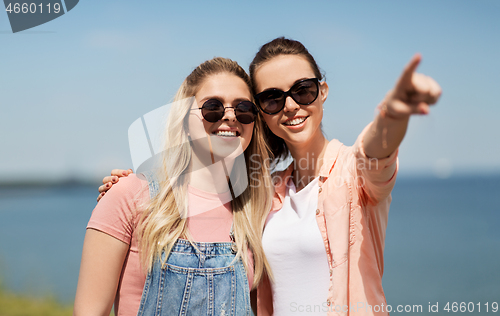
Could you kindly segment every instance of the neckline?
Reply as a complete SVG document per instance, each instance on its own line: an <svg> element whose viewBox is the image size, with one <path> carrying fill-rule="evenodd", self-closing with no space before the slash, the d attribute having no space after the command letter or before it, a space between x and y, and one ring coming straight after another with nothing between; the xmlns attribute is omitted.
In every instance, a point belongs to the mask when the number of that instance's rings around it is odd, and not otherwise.
<svg viewBox="0 0 500 316"><path fill-rule="evenodd" d="M317 176L304 187L299 191L297 191L297 189L293 181L293 178L290 178L288 183L287 186L287 190L290 196L293 194L293 196L296 196L302 193L302 192L306 192L310 191L312 187L318 185L319 181L319 176Z"/></svg>
<svg viewBox="0 0 500 316"><path fill-rule="evenodd" d="M227 201L231 201L231 193L232 192L228 191L221 193L214 193L205 191L195 187L191 185L188 185L188 193L195 195L204 199L211 200Z"/></svg>

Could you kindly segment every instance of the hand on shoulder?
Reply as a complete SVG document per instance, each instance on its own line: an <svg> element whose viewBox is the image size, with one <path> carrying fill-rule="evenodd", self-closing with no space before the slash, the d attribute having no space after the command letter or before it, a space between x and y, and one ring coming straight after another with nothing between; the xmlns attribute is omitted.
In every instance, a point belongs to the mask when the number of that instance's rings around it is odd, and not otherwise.
<svg viewBox="0 0 500 316"><path fill-rule="evenodd" d="M97 199L98 203L101 199L112 186L117 183L121 177L126 177L131 174L133 174L133 170L131 169L126 170L120 169L113 169L110 176L107 176L103 178L103 185L102 185L97 189L100 193Z"/></svg>

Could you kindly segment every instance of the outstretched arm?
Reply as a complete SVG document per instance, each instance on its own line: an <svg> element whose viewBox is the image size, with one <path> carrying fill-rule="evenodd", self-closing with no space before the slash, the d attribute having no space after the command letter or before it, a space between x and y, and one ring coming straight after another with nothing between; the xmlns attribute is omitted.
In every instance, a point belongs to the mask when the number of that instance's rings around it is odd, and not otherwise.
<svg viewBox="0 0 500 316"><path fill-rule="evenodd" d="M383 158L387 157L397 149L403 139L406 132L410 116L414 114L428 114L430 110L430 106L437 102L441 94L441 89L437 82L431 78L422 74L414 73L421 60L421 54L416 54L411 60L405 68L401 76L396 83L395 87L387 94L385 98L379 106L379 113L375 119L370 129L365 135L363 139L363 147L366 155L372 158Z"/></svg>

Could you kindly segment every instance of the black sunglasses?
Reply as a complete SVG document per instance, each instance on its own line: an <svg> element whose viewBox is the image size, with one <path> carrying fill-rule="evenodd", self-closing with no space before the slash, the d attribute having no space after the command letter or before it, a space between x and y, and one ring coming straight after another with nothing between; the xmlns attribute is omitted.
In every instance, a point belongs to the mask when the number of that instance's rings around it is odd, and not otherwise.
<svg viewBox="0 0 500 316"><path fill-rule="evenodd" d="M284 108L287 96L290 96L298 105L308 105L312 103L317 99L319 92L319 79L315 78L311 78L302 80L296 83L286 92L278 89L272 89L266 90L256 95L255 96L256 103L263 112L267 114L277 114Z"/></svg>
<svg viewBox="0 0 500 316"><path fill-rule="evenodd" d="M208 99L203 105L200 109L204 119L209 122L214 123L220 120L224 117L226 109L231 108L234 110L236 119L243 124L249 124L255 121L258 111L256 105L250 101L243 101L239 102L236 106L232 107L225 107L220 100L214 99Z"/></svg>

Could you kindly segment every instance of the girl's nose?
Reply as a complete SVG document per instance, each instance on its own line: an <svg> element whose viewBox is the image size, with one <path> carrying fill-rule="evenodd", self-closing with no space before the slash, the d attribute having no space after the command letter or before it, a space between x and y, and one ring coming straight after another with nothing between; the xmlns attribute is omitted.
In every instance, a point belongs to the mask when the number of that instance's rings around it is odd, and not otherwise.
<svg viewBox="0 0 500 316"><path fill-rule="evenodd" d="M298 110L299 108L300 110L300 105L299 105L289 96L287 96L285 100L284 112L293 112Z"/></svg>
<svg viewBox="0 0 500 316"><path fill-rule="evenodd" d="M230 107L225 107L224 110L224 115L222 119L224 121L236 121L236 118L234 108Z"/></svg>

